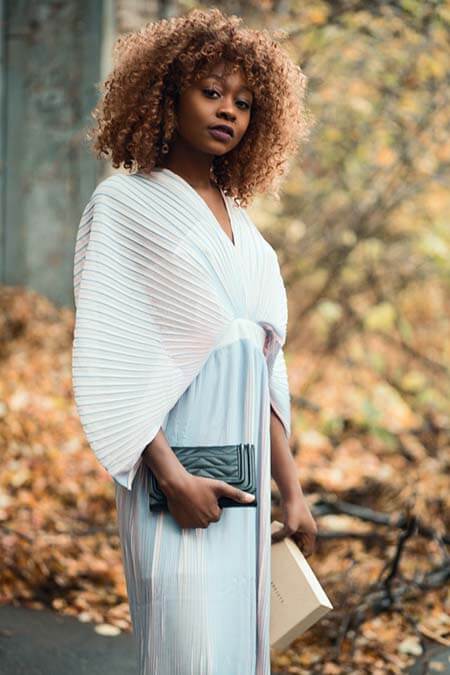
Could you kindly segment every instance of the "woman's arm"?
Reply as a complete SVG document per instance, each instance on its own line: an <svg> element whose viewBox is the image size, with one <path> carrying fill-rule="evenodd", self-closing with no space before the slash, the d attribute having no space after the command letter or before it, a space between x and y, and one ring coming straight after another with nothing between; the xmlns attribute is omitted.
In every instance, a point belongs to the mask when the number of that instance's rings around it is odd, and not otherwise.
<svg viewBox="0 0 450 675"><path fill-rule="evenodd" d="M283 424L271 406L270 434L271 440L271 468L272 476L277 484L280 494L283 499L288 499L297 495L303 495L302 489L298 477L298 470L293 456L289 446L289 442L286 436Z"/></svg>
<svg viewBox="0 0 450 675"><path fill-rule="evenodd" d="M272 475L280 491L284 523L281 529L272 534L272 541L276 542L287 536L292 537L302 551L305 557L309 557L315 550L316 542L317 526L312 516L301 486L298 476L298 470L293 456L290 450L289 443L283 424L271 407L270 433L271 439L271 465Z"/></svg>
<svg viewBox="0 0 450 675"><path fill-rule="evenodd" d="M151 442L147 445L142 454L143 461L146 465L154 474L163 492L168 496L176 494L186 478L188 473L175 454L168 443L162 428L158 432Z"/></svg>
<svg viewBox="0 0 450 675"><path fill-rule="evenodd" d="M253 495L241 490L221 480L194 475L187 471L169 445L161 427L153 440L148 444L142 453L143 462L155 474L162 491L166 494L169 510L171 514L182 528L190 528L207 527L212 522L219 521L221 514L221 508L218 503L221 496L227 497L243 503L255 500Z"/></svg>

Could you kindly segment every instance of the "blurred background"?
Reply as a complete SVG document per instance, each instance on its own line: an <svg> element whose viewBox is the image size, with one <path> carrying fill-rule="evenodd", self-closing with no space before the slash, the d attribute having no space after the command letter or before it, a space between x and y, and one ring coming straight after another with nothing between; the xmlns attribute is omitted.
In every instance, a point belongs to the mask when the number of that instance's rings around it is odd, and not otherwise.
<svg viewBox="0 0 450 675"><path fill-rule="evenodd" d="M308 77L308 105L316 122L282 186L281 200L260 195L249 209L251 217L277 251L288 292L289 320L286 351L292 400L293 428L291 442L300 480L319 528L317 551L309 561L336 608L282 653L273 653L273 673L361 674L450 672L449 532L450 442L450 208L449 1L281 0L226 1L216 4L186 1L112 0L19 0L1 2L0 264L0 605L0 623L13 608L50 610L53 615L88 624L96 635L122 638L131 628L117 529L113 482L90 451L77 417L71 389L71 353L74 319L72 272L75 238L81 212L98 182L115 170L92 155L85 138L100 81L110 72L113 42L119 34L140 28L146 22L212 6L242 16L248 26L280 31L280 42ZM279 498L273 482L273 518L280 519ZM0 648L13 639L0 628ZM114 673L103 661L103 669L75 672Z"/></svg>

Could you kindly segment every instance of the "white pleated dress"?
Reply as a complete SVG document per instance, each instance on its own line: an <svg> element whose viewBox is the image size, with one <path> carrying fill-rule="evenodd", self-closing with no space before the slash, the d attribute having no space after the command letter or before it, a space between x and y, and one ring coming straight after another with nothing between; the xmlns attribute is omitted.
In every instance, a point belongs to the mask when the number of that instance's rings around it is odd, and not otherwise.
<svg viewBox="0 0 450 675"><path fill-rule="evenodd" d="M120 484L116 486L117 507L131 612L140 652L140 673L182 674L243 675L256 673L257 635L257 507L223 508L220 520L206 528L182 529L169 512L149 513L148 494L148 470L141 464L130 492ZM252 442L257 448L257 460L261 455L261 445L267 443L267 371L263 354L264 330L252 322L243 320L233 323L223 343L217 347L199 374L172 410L164 428L169 445L210 445Z"/></svg>
<svg viewBox="0 0 450 675"><path fill-rule="evenodd" d="M245 211L234 206L230 198L224 196L233 229L235 244L223 231L206 203L186 181L168 169L159 169L150 177L138 174L108 178L97 189L97 194L113 194L114 212L101 210L103 223L123 222L124 214L145 203L146 193L150 200L146 207L154 206L150 187L191 214L187 233L190 238L200 232L203 273L198 279L216 286L214 299L221 298L227 310L222 323L203 351L188 379L179 384L178 393L150 420L148 434L134 443L133 435L116 450L114 434L119 434L120 418L114 422L103 401L107 394L117 417L122 411L123 391L132 396L132 379L111 345L111 335L132 359L132 354L119 330L105 328L108 311L103 300L106 289L99 289L94 282L105 250L105 260L112 260L107 238L104 250L101 237L88 237L94 222L91 206L85 207L78 239L75 273L76 296L78 301L74 349L74 386L80 417L94 452L114 478L118 522L133 629L138 657L139 675L270 675L270 408L271 404L290 434L289 392L283 350L287 314L285 294L274 252L254 226ZM148 492L148 471L139 454L162 426L170 446L254 443L256 451L257 506L222 508L220 520L204 528L181 528L169 512L150 512ZM199 347L194 341L171 348L172 360L179 358L178 367ZM164 400L164 368L155 379L154 401ZM123 242L137 241L138 226L128 226ZM178 319L165 326L166 334L178 340ZM183 306L185 298L165 295L167 306ZM91 240L91 266L83 264ZM147 418L136 416L139 432L147 422ZM85 283L84 310L79 289ZM109 341L97 339L102 328ZM130 295L126 316L134 309ZM151 404L152 394L146 385L145 394ZM205 319L205 333L211 334L211 328ZM140 361L145 356L137 340ZM207 270L211 269L211 280L204 278ZM215 252L208 258L210 244ZM134 379L145 378L145 371ZM148 316L156 322L154 311Z"/></svg>

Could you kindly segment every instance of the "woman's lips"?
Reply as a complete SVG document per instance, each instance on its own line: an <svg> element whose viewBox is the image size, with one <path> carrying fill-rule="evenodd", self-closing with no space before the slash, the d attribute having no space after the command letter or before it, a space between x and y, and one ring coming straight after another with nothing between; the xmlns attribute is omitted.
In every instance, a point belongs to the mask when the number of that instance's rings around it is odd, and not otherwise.
<svg viewBox="0 0 450 675"><path fill-rule="evenodd" d="M228 141L232 139L231 135L221 130L212 128L207 129L213 137L219 140L226 141Z"/></svg>

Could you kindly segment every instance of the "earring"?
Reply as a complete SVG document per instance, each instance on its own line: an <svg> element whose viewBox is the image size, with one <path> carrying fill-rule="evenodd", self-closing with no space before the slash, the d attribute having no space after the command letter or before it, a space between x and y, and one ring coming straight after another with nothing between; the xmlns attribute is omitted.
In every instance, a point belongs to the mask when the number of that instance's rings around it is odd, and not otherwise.
<svg viewBox="0 0 450 675"><path fill-rule="evenodd" d="M163 154L167 154L169 151L169 146L167 141L165 140L162 145L161 150L161 151Z"/></svg>

